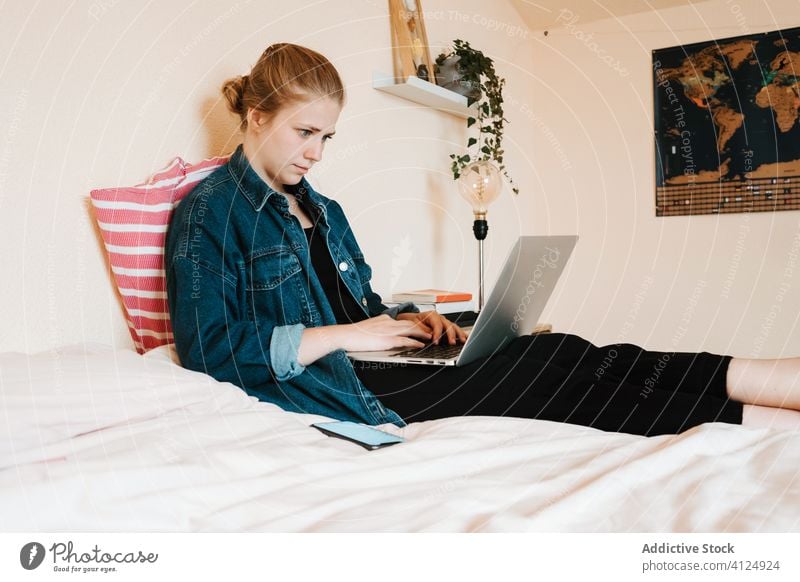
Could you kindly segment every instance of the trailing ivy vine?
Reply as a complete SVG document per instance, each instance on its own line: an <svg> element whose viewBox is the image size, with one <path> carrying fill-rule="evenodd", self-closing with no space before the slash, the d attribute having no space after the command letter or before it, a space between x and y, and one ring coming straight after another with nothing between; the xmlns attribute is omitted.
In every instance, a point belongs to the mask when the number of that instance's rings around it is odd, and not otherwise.
<svg viewBox="0 0 800 582"><path fill-rule="evenodd" d="M504 118L502 90L506 80L496 74L492 59L488 57L465 41L456 38L452 50L441 53L436 59L436 65L441 67L447 59L455 56L459 57L457 69L460 74L460 84L468 90L467 99L469 107L476 103L477 117L467 117L467 127L471 128L477 124L477 136L472 135L468 138L466 154L451 154L452 163L451 167L454 179L458 179L466 166L475 161L493 161L508 180L515 194L519 193L504 164L502 144L504 125L508 120Z"/></svg>

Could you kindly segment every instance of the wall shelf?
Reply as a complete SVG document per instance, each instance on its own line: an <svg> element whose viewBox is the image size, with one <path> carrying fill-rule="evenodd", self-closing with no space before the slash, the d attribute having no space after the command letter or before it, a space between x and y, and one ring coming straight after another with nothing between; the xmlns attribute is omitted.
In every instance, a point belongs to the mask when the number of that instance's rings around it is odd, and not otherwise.
<svg viewBox="0 0 800 582"><path fill-rule="evenodd" d="M467 107L467 98L459 94L414 76L409 76L404 83L396 83L393 77L384 73L375 71L373 75L373 88L408 100L464 118L478 115L474 107Z"/></svg>

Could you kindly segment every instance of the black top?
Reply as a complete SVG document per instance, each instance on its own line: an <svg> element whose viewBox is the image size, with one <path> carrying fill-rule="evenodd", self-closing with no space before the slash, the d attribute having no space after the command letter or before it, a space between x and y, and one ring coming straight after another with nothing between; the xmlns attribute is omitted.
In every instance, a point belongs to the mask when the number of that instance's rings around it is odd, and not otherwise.
<svg viewBox="0 0 800 582"><path fill-rule="evenodd" d="M354 323L368 318L362 308L358 305L350 292L342 281L334 264L322 233L317 230L316 224L312 227L304 229L308 242L311 261L311 266L317 275L334 313L337 323Z"/></svg>

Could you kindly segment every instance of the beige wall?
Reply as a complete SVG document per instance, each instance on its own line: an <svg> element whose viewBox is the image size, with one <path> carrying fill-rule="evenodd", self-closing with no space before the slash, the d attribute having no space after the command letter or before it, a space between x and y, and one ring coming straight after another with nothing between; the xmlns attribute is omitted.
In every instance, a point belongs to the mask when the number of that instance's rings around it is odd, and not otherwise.
<svg viewBox="0 0 800 582"><path fill-rule="evenodd" d="M378 292L429 285L473 290L476 271L470 212L459 199L449 174L449 156L466 142L462 119L422 108L371 89L372 71L392 68L386 1L297 3L293 1L177 2L143 5L123 0L96 0L55 8L4 5L0 39L0 246L7 275L0 284L0 350L33 351L84 340L131 346L85 201L90 188L137 183L178 154L190 161L231 150L237 142L236 122L219 103L218 87L226 77L245 72L267 44L291 40L322 51L337 65L348 87L349 99L324 160L309 178L320 191L343 202L373 269ZM653 163L650 49L746 32L800 24L795 2L773 2L746 13L723 1L611 21L530 33L508 3L425 1L427 32L433 46L463 37L495 58L498 71L507 78L507 164L522 193L515 199L509 188L491 211L487 253L489 282L517 234L580 233L579 247L545 315L559 330L579 333L597 342L629 341L666 349L699 349L765 356L800 352L795 320L800 301L790 267L792 242L800 231L798 213L657 219L653 215ZM629 71L626 77L608 68L574 32L589 33Z"/></svg>
<svg viewBox="0 0 800 582"><path fill-rule="evenodd" d="M536 32L532 62L526 67L531 89L521 103L542 119L551 132L537 130L531 165L539 210L533 215L534 231L577 232L583 237L568 280L550 317L557 326L602 342L627 341L670 350L705 350L756 357L799 355L800 275L796 265L800 254L800 215L797 211L713 216L655 218L654 213L654 163L651 65L652 49L800 25L797 1L739 2L721 0L675 9L584 24L576 11L570 26Z"/></svg>

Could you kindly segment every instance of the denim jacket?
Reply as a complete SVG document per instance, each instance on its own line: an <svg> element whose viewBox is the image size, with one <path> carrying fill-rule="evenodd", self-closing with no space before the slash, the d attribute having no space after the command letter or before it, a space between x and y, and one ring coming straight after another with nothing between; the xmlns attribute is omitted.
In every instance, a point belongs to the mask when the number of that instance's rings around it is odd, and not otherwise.
<svg viewBox="0 0 800 582"><path fill-rule="evenodd" d="M371 424L393 423L401 427L405 424L398 414L388 409L360 382L343 350L336 350L305 367L297 361L299 343L304 328L337 324L330 304L308 258L308 243L300 223L290 212L285 197L268 186L251 167L240 144L226 165L217 169L189 193L176 208L168 230L165 251L165 265L169 309L177 353L183 366L238 385L249 394L288 410ZM411 302L388 310L370 286L371 272L340 205L313 190L304 177L298 185L286 187L306 204L326 239L331 257L344 284L369 317L419 311Z"/></svg>

